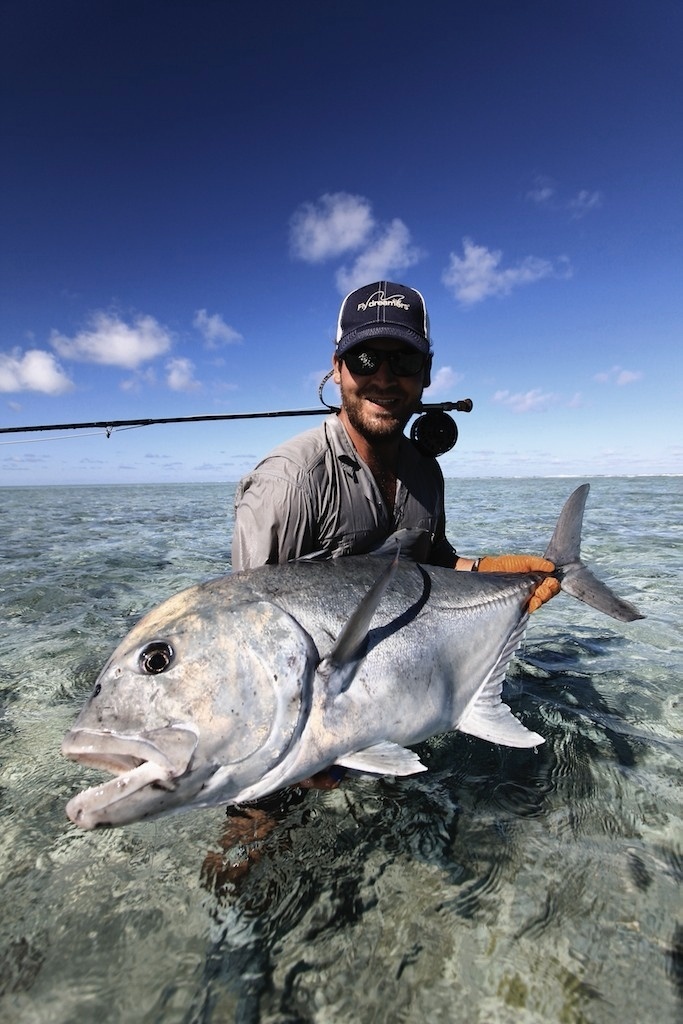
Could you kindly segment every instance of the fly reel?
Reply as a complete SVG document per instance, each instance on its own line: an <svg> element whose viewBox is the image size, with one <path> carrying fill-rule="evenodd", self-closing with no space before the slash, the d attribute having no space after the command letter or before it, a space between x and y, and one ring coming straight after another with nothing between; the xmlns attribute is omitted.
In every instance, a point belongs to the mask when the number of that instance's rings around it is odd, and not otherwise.
<svg viewBox="0 0 683 1024"><path fill-rule="evenodd" d="M452 417L448 415L448 411L455 410L468 413L472 410L473 404L469 398L455 403L451 402L420 405L422 413L412 424L410 435L411 439L422 455L429 457L437 457L451 450L456 444L458 437L458 428Z"/></svg>

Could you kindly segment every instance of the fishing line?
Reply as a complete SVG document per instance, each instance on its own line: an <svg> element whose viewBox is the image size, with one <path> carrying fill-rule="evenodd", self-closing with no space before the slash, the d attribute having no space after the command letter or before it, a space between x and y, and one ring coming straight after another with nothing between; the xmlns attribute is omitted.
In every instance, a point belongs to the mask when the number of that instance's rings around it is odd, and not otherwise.
<svg viewBox="0 0 683 1024"><path fill-rule="evenodd" d="M106 431L95 431L83 434L60 435L56 437L26 438L14 440L6 440L0 441L0 446L34 443L48 442L62 440L74 440L80 437L103 436L107 436Z"/></svg>
<svg viewBox="0 0 683 1024"><path fill-rule="evenodd" d="M0 446L34 443L48 442L62 440L75 440L81 438L97 436L109 438L112 434L140 428L140 425L135 425L125 426L115 428L109 427L104 429L81 434L75 434L36 438L22 438L14 440L6 440L0 441ZM0 433L4 432L8 432L6 428L0 428ZM24 430L28 428L13 428L12 429ZM78 425L74 425L73 429L77 429ZM33 428L36 429L47 429L45 428ZM59 426L55 424L55 429Z"/></svg>

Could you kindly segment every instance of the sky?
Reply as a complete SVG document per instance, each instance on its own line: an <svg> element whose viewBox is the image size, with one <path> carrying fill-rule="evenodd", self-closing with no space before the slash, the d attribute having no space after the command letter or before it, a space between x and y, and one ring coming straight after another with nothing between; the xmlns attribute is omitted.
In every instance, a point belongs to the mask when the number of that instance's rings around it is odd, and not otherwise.
<svg viewBox="0 0 683 1024"><path fill-rule="evenodd" d="M683 7L678 0L439 0L248 2L240 0L4 0L0 5L3 155L0 171L0 427L320 408L318 388L331 363L338 307L348 289L383 278L417 287L427 299L435 356L429 402L473 400L472 413L455 414L459 442L440 461L446 477L680 474L682 469L683 174ZM0 486L236 481L275 445L320 421L314 416L0 435ZM334 405L336 389L328 383L322 396Z"/></svg>

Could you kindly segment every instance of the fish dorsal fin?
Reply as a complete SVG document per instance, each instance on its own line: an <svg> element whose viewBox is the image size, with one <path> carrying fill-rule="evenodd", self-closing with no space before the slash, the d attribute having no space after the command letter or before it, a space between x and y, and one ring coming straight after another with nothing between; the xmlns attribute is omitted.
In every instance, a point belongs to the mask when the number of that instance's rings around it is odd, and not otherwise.
<svg viewBox="0 0 683 1024"><path fill-rule="evenodd" d="M457 725L458 731L498 744L513 747L534 747L544 742L543 737L525 728L502 700L502 690L507 668L511 659L522 640L528 619L525 614L509 638L487 680L467 709Z"/></svg>
<svg viewBox="0 0 683 1024"><path fill-rule="evenodd" d="M346 622L329 654L322 659L318 667L318 674L326 678L329 693L338 693L345 689L356 670L362 655L363 646L369 630L370 623L396 571L398 564L400 549L398 549L390 564L379 576Z"/></svg>
<svg viewBox="0 0 683 1024"><path fill-rule="evenodd" d="M383 741L365 749L345 755L337 759L335 763L351 769L376 774L383 774L404 776L419 773L427 770L426 766L422 763L416 753L391 741Z"/></svg>

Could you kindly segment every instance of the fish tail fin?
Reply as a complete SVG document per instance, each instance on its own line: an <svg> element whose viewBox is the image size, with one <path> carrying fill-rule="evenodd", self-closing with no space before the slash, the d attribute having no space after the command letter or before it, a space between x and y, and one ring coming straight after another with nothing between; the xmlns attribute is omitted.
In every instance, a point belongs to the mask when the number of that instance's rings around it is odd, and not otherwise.
<svg viewBox="0 0 683 1024"><path fill-rule="evenodd" d="M581 562L580 555L581 534L585 505L590 486L586 483L577 488L569 497L562 510L549 545L544 556L555 564L557 576L563 591L602 612L621 621L633 621L645 617L630 603L620 598L607 586L595 577L591 571Z"/></svg>

